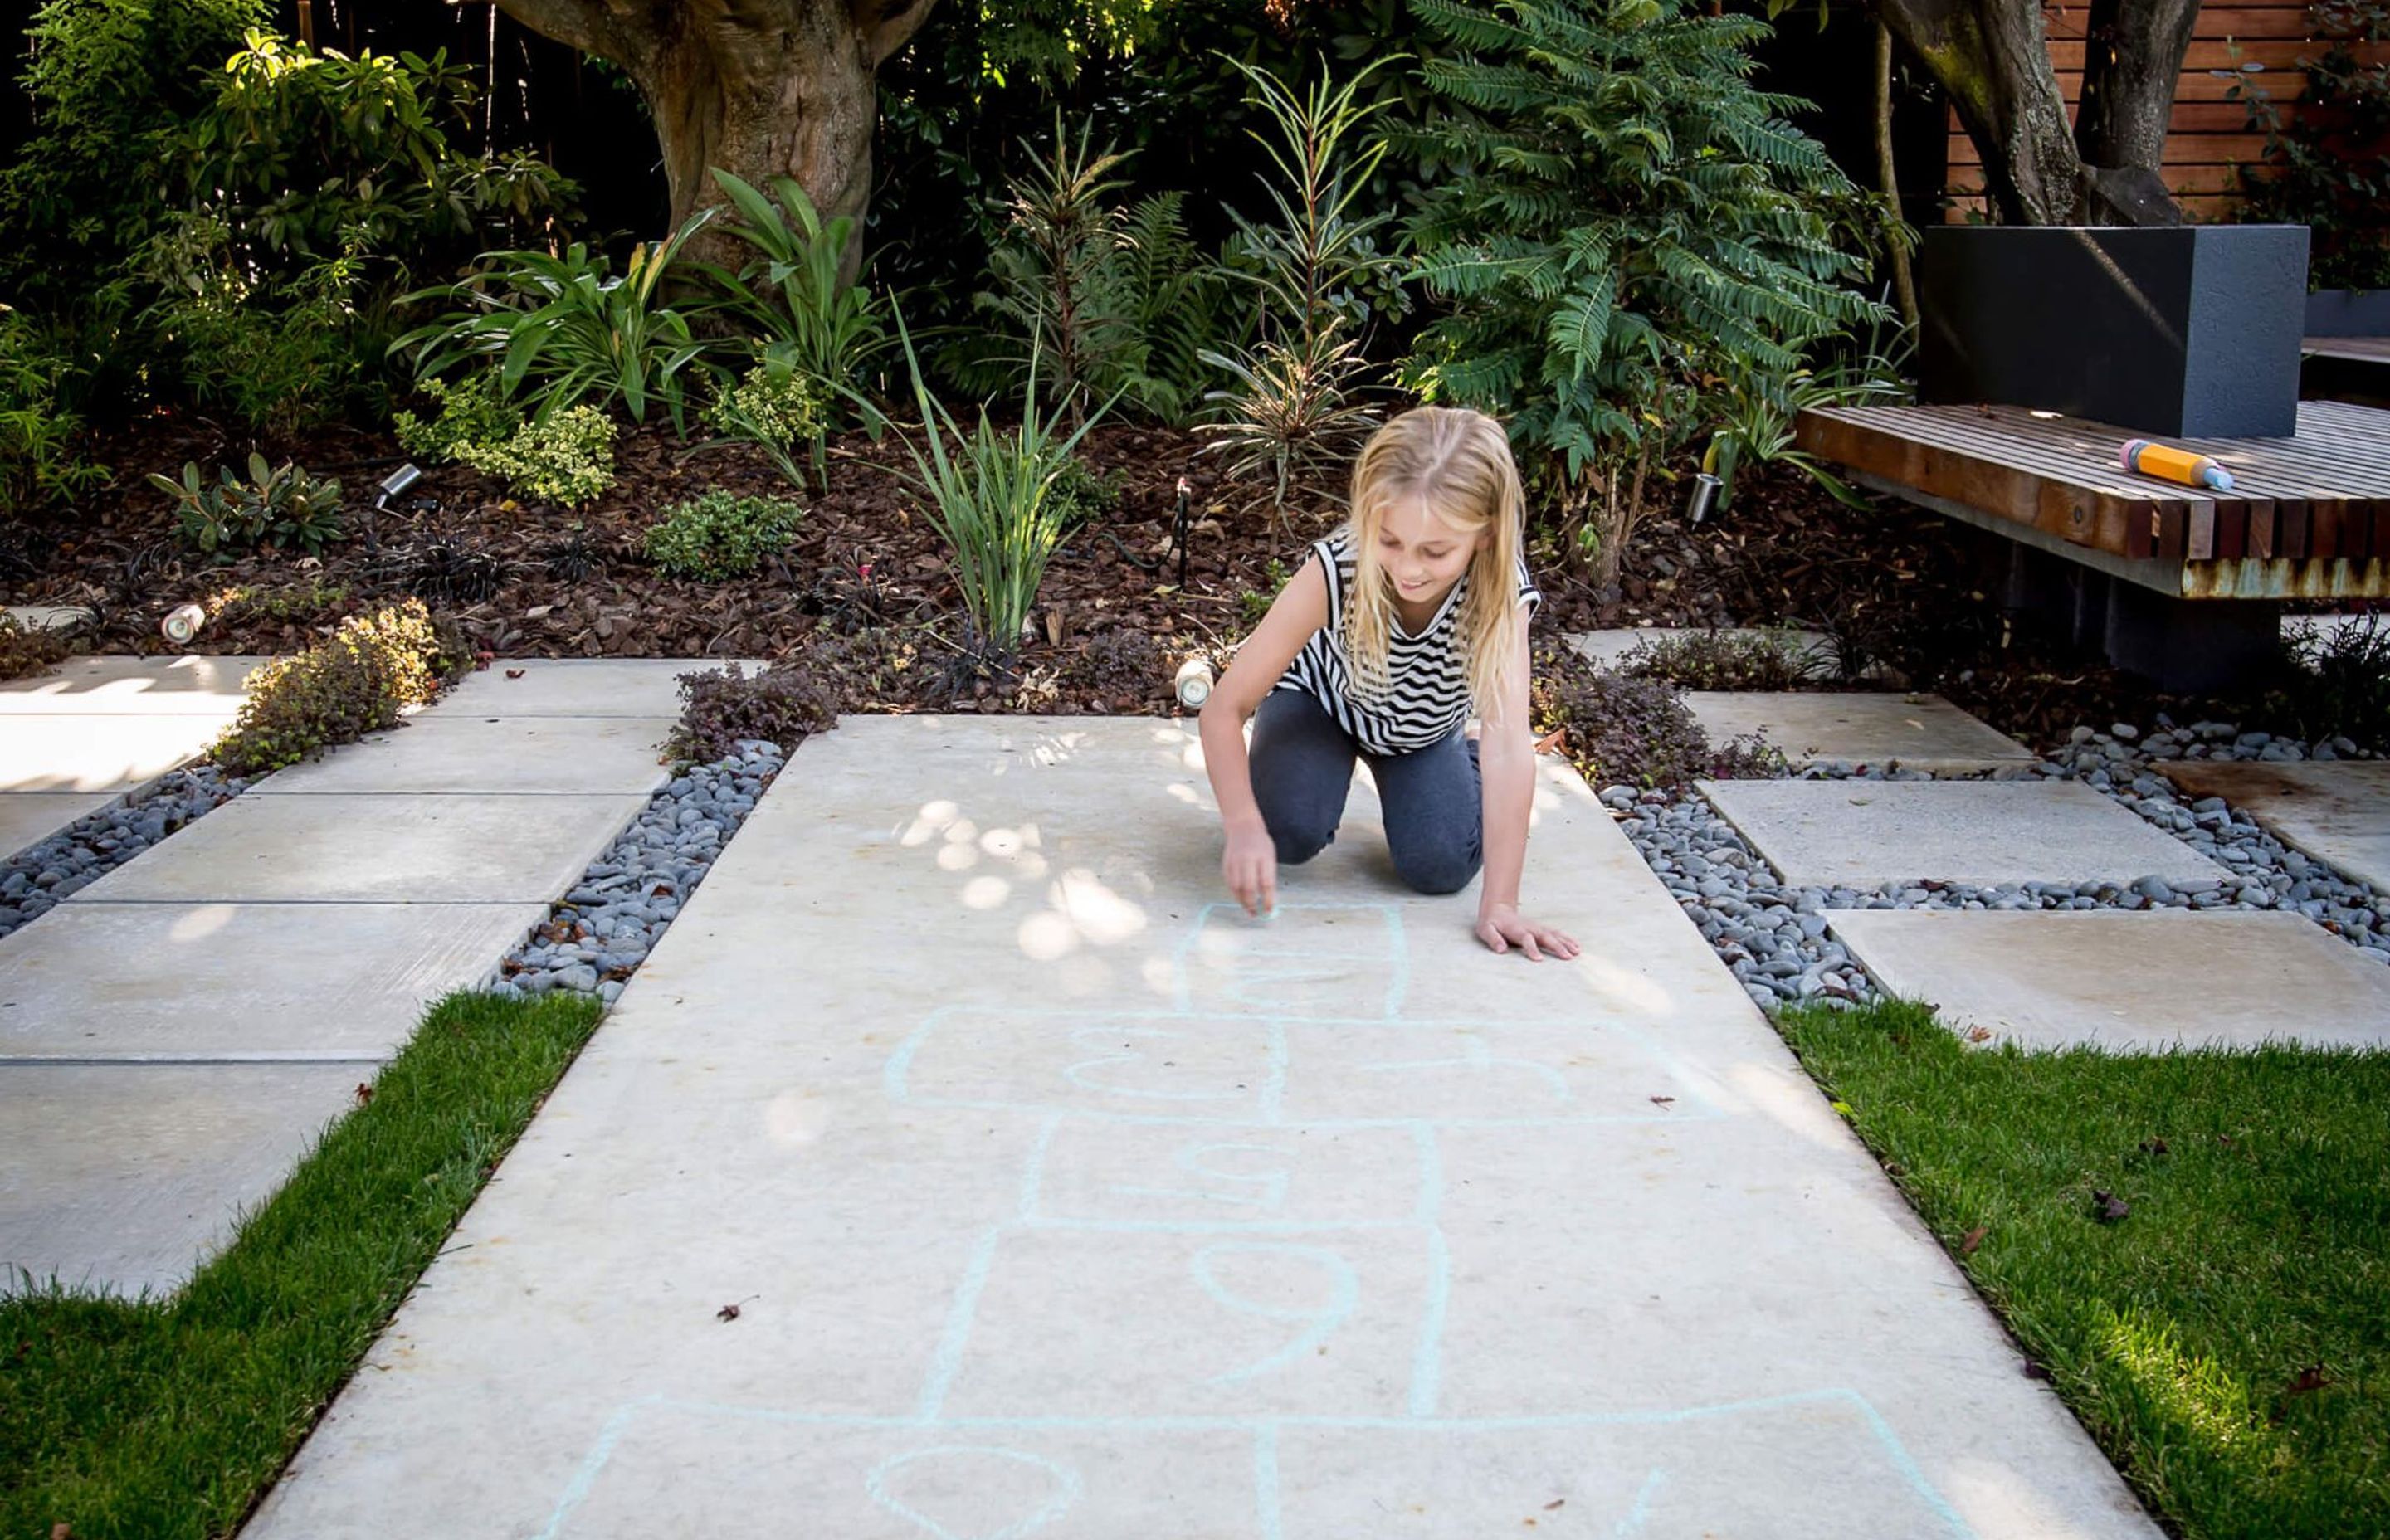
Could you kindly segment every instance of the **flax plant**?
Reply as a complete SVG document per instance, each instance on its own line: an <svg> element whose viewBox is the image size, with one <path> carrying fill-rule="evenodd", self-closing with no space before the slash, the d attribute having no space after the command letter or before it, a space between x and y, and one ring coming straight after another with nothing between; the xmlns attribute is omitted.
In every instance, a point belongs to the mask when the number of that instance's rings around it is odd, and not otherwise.
<svg viewBox="0 0 2390 1540"><path fill-rule="evenodd" d="M983 404L977 426L969 435L931 394L900 314L897 325L928 450L906 443L915 472L905 478L930 520L946 542L972 633L966 650L979 661L1002 667L1015 657L1048 562L1074 522L1075 505L1055 492L1081 441L1119 398L1116 392L1065 434L1062 430L1067 402L1042 416L1037 377L1040 353L1033 346L1018 429L998 430Z"/></svg>

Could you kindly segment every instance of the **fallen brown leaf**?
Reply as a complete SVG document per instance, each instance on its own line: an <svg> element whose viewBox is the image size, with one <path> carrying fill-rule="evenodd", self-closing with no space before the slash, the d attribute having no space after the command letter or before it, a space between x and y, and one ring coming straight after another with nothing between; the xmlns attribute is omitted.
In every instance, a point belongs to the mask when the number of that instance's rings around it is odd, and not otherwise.
<svg viewBox="0 0 2390 1540"><path fill-rule="evenodd" d="M1967 1041L1977 1044L1988 1041L1993 1034L1987 1028L1978 1025L1970 1029L1966 1035Z"/></svg>
<svg viewBox="0 0 2390 1540"><path fill-rule="evenodd" d="M2113 1223L2127 1217L2130 1212L2128 1204L2113 1193L2095 1188L2092 1193L2096 1217L2104 1223Z"/></svg>
<svg viewBox="0 0 2390 1540"><path fill-rule="evenodd" d="M1558 751L1565 752L1566 728L1562 726L1537 739L1534 745L1534 751L1538 754Z"/></svg>
<svg viewBox="0 0 2390 1540"><path fill-rule="evenodd" d="M1962 1254L1972 1254L1977 1251L1988 1232L1988 1226L1978 1226L1966 1233L1962 1238L1960 1248Z"/></svg>
<svg viewBox="0 0 2390 1540"><path fill-rule="evenodd" d="M368 1083L359 1083L354 1089L355 1101L360 1107L369 1104L374 1095L374 1087Z"/></svg>
<svg viewBox="0 0 2390 1540"><path fill-rule="evenodd" d="M742 1309L739 1303L729 1303L720 1308L717 1313L717 1318L724 1322L733 1321L739 1317Z"/></svg>
<svg viewBox="0 0 2390 1540"><path fill-rule="evenodd" d="M2295 1396L2313 1392L2335 1382L2324 1372L2320 1363L2303 1367L2285 1388L2285 1395Z"/></svg>
<svg viewBox="0 0 2390 1540"><path fill-rule="evenodd" d="M1672 1104L1675 1099L1672 1096L1653 1095L1648 1098L1651 1103L1664 1107Z"/></svg>
<svg viewBox="0 0 2390 1540"><path fill-rule="evenodd" d="M2049 1370L2037 1361L2029 1358L2024 1361L2022 1371L2024 1377L2035 1380L2049 1380L2051 1377Z"/></svg>
<svg viewBox="0 0 2390 1540"><path fill-rule="evenodd" d="M1559 1498L1544 1506L1544 1511L1556 1511L1565 1505L1565 1498Z"/></svg>
<svg viewBox="0 0 2390 1540"><path fill-rule="evenodd" d="M54 1523L50 1532L50 1540L72 1540L71 1523L64 1521Z"/></svg>
<svg viewBox="0 0 2390 1540"><path fill-rule="evenodd" d="M519 669L508 669L505 671L505 677L510 680L522 678L527 671Z"/></svg>
<svg viewBox="0 0 2390 1540"><path fill-rule="evenodd" d="M2139 1142L2139 1149L2142 1153L2154 1156L2163 1156L2170 1153L2166 1140L2160 1136Z"/></svg>

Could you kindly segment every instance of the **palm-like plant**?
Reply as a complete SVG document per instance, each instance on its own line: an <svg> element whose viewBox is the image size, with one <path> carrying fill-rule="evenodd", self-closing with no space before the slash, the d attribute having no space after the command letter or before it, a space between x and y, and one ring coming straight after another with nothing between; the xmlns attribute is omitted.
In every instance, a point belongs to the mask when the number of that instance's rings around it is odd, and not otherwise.
<svg viewBox="0 0 2390 1540"><path fill-rule="evenodd" d="M842 281L842 263L855 233L855 220L843 215L824 219L800 184L786 175L772 178L770 194L717 167L712 173L736 211L725 232L753 248L756 255L737 276L709 265L701 271L722 292L720 307L765 339L765 353L778 366L790 366L835 393L859 381L875 357L890 345L884 307L862 281Z"/></svg>
<svg viewBox="0 0 2390 1540"><path fill-rule="evenodd" d="M542 419L572 404L623 405L635 421L644 422L650 404L662 405L681 437L687 436L685 372L722 376L710 355L719 345L693 335L686 314L662 302L662 286L682 247L714 213L702 209L661 244L635 246L619 278L607 276L608 261L575 242L560 256L531 250L489 253L482 270L456 284L422 291L409 299L449 298L464 306L396 340L391 352L414 347L417 378L443 376L460 366L496 363L502 390L509 395L528 384Z"/></svg>

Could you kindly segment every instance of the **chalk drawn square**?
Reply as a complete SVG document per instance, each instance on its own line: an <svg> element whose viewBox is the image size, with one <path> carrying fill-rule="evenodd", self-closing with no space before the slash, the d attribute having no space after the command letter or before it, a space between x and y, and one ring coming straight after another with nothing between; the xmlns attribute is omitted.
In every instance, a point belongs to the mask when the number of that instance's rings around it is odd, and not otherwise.
<svg viewBox="0 0 2390 1540"><path fill-rule="evenodd" d="M1407 989L1408 957L1398 907L1384 904L1342 905L1282 903L1274 921L1254 921L1234 905L1210 904L1194 917L1173 961L1176 1008L1186 1013L1261 1015L1280 1018L1360 1018L1391 1020L1399 1016Z"/></svg>
<svg viewBox="0 0 2390 1540"><path fill-rule="evenodd" d="M1379 1226L1432 1221L1435 1207L1434 1151L1422 1130L1381 1127L1209 1129L1070 1118L1058 1120L1039 1147L1024 1199L1023 1221L1122 1230L1181 1227L1285 1229L1321 1226Z"/></svg>
<svg viewBox="0 0 2390 1540"><path fill-rule="evenodd" d="M1612 1026L1565 1022L1479 1020L1402 1024L1291 1022L1286 1025L1286 1064L1279 1115L1290 1124L1345 1120L1420 1120L1433 1123L1561 1123L1695 1117L1713 1106L1700 1089L1676 1073L1666 1057L1639 1036ZM1666 1115L1650 1098L1656 1094L1676 1098Z"/></svg>
<svg viewBox="0 0 2390 1540"><path fill-rule="evenodd" d="M647 1402L620 1416L539 1540L649 1540L665 1534L764 1540L1120 1540L1124 1536L1263 1540L1253 1433L1240 1429L1150 1431L1129 1428L909 1427L893 1421L851 1421L769 1410Z"/></svg>
<svg viewBox="0 0 2390 1540"><path fill-rule="evenodd" d="M892 1057L883 1077L891 1099L908 1105L1083 1113L1236 1123L1258 1121L1275 1073L1272 1036L1264 1024L1251 1020L1010 1009L956 1008L939 1011Z"/></svg>
<svg viewBox="0 0 2390 1540"><path fill-rule="evenodd" d="M1530 1534L1541 1540L1954 1540L1969 1532L1921 1475L1871 1408L1854 1393L1831 1392L1737 1407L1698 1408L1602 1419L1523 1418L1474 1428L1465 1424L1425 1430L1287 1427L1279 1432L1277 1451L1281 1540L1471 1540Z"/></svg>
<svg viewBox="0 0 2390 1540"><path fill-rule="evenodd" d="M1326 1230L1251 1236L1156 1232L1124 1234L1053 1229L1005 1231L973 1299L949 1384L924 1396L923 1411L949 1417L1246 1416L1273 1413L1398 1415L1408 1409L1413 1380L1434 1375L1440 1344L1441 1252L1433 1232L1408 1227L1372 1231Z"/></svg>

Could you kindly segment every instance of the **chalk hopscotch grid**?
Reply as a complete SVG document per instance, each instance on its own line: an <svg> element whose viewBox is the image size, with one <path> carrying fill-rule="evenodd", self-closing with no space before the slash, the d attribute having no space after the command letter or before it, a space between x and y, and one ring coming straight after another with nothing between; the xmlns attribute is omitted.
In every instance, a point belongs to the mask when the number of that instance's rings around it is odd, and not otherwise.
<svg viewBox="0 0 2390 1540"><path fill-rule="evenodd" d="M932 1013L886 1061L882 1086L893 1105L1031 1113L1041 1122L1019 1181L1016 1214L981 1232L959 1279L912 1416L818 1414L650 1396L625 1403L610 1418L537 1539L559 1540L637 1419L662 1410L794 1426L980 1437L1044 1433L1234 1432L1252 1439L1256 1532L1261 1540L1282 1540L1279 1435L1291 1430L1523 1432L1665 1426L1805 1406L1841 1406L1857 1412L1904 1483L1952 1536L1971 1540L1972 1531L1926 1478L1881 1414L1857 1392L1841 1387L1676 1410L1447 1418L1435 1416L1450 1285L1450 1249L1440 1225L1444 1184L1437 1128L1515 1128L1700 1121L1727 1115L1665 1048L1631 1026L1606 1022L1602 1029L1636 1044L1686 1092L1686 1104L1664 1113L1507 1119L1400 1117L1282 1120L1291 1025L1381 1028L1394 1041L1412 1033L1466 1031L1481 1023L1404 1019L1410 965L1394 905L1281 905L1281 913L1374 911L1381 918L1381 945L1344 951L1240 930L1234 940L1239 961L1283 959L1302 966L1249 971L1233 982L1228 999L1248 1008L1195 1003L1192 960L1214 922L1241 911L1215 903L1199 910L1173 952L1175 1010L1039 1012L1041 1020L1138 1031L1143 1023L1242 1020L1264 1028L1264 1072L1249 1117L1128 1112L1057 1104L917 1095L910 1080L919 1052L940 1030L970 1015L1004 1016L985 1007L944 1007ZM982 1298L1006 1236L1059 1231L1223 1238L1196 1255L1197 1282L1227 1309L1264 1312L1269 1307L1238 1301L1205 1273L1205 1259L1222 1247L1279 1251L1326 1263L1338 1286L1332 1304L1279 1353L1214 1382L1273 1373L1332 1334L1350 1315L1358 1287L1350 1263L1331 1247L1298 1247L1279 1238L1366 1231L1416 1231L1426 1248L1427 1284L1405 1417L1274 1413L1202 1415L978 1416L947 1414L944 1404L964 1362ZM1133 1220L1062 1216L1043 1212L1047 1168L1057 1133L1073 1123L1221 1129L1400 1129L1409 1133L1420 1167L1413 1213L1404 1218ZM964 1540L901 1503L888 1484L894 1470L927 1457L962 1453L1038 1466L1053 1479L1055 1495L1026 1518L968 1540L1021 1540L1067 1513L1083 1490L1076 1470L1002 1444L944 1444L908 1449L878 1464L865 1479L873 1501L935 1540ZM1387 969L1385 1009L1381 1015L1308 1015L1263 1005L1267 988L1322 980L1320 962L1373 963ZM1640 1534L1666 1472L1651 1469L1613 1534ZM1235 1143L1182 1147L1181 1167L1203 1175L1187 1158ZM1112 1187L1160 1197L1191 1190ZM1394 1069L1454 1064L1439 1061L1390 1061ZM1183 1096L1102 1087L1103 1094ZM1309 1319L1310 1312L1269 1315L1268 1319Z"/></svg>

